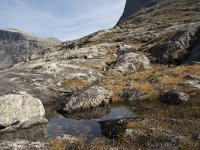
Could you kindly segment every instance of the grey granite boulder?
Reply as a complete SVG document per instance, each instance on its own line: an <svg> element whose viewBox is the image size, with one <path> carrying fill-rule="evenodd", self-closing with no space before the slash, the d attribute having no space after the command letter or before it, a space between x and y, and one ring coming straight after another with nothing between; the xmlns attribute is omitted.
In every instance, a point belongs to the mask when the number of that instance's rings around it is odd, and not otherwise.
<svg viewBox="0 0 200 150"><path fill-rule="evenodd" d="M126 53L124 54L119 56L119 59L114 67L115 70L125 73L132 73L138 70L141 70L146 69L150 67L150 63L149 59L145 56L140 54L132 53Z"/></svg>
<svg viewBox="0 0 200 150"><path fill-rule="evenodd" d="M31 149L44 150L48 150L49 148L49 143L45 142L41 142L37 141L38 142L25 140L17 139L15 140L0 140L0 144L1 150L24 150Z"/></svg>
<svg viewBox="0 0 200 150"><path fill-rule="evenodd" d="M44 108L41 101L39 99L35 98L30 95L26 94L11 94L9 95L1 96L0 99L0 126L4 126L4 127L12 125L18 123L33 119L39 117L44 117L45 113L45 109Z"/></svg>
<svg viewBox="0 0 200 150"><path fill-rule="evenodd" d="M200 61L199 43L200 39L199 34L200 32L199 23L195 23L197 24L192 24L189 26L182 26L178 27L174 33L172 34L167 35L168 37L164 40L160 42L151 48L149 50L150 54L154 57L154 61L158 63L167 64L173 64L178 65L184 63L188 63L196 61Z"/></svg>
<svg viewBox="0 0 200 150"><path fill-rule="evenodd" d="M63 112L68 113L76 112L82 110L88 110L91 108L98 107L96 106L106 105L108 104L110 99L113 93L99 86L92 86L85 90L77 92L67 99L63 106L61 106L60 110L59 108L59 112Z"/></svg>

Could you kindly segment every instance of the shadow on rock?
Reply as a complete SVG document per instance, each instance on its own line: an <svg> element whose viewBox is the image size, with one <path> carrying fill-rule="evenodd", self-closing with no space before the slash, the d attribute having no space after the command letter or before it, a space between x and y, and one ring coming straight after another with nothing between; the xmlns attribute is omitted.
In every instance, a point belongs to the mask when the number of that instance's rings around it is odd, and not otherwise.
<svg viewBox="0 0 200 150"><path fill-rule="evenodd" d="M14 131L7 132L3 133L1 133L0 138L0 140L6 140L19 139L34 140L34 141L37 140L44 140L45 135L47 131L46 130L46 125L37 125L39 126L35 126L29 129L22 129Z"/></svg>

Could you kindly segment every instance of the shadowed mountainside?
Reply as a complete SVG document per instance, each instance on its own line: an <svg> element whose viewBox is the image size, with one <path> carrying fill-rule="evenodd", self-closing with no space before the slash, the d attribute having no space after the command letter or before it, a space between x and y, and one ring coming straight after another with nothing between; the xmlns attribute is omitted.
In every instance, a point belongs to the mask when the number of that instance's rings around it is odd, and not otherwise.
<svg viewBox="0 0 200 150"><path fill-rule="evenodd" d="M59 40L51 39L53 38L44 39L33 36L16 29L3 29L5 30L0 30L0 69L4 69L5 68L13 65L20 62L24 61L30 57L33 54L44 49L54 46L60 43L60 41Z"/></svg>
<svg viewBox="0 0 200 150"><path fill-rule="evenodd" d="M153 0L126 0L126 5L123 13L117 24L118 25L122 22L129 17L143 8L148 4L151 4Z"/></svg>

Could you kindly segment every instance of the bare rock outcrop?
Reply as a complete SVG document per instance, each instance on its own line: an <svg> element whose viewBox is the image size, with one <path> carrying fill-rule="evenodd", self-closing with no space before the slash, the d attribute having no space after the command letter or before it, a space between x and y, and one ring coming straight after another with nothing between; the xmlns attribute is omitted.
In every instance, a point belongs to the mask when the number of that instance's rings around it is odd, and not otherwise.
<svg viewBox="0 0 200 150"><path fill-rule="evenodd" d="M43 106L41 101L39 99L35 98L30 95L26 94L9 94L11 95L7 95L0 97L0 126L2 127L6 127L12 125L17 124L21 122L25 122L28 120L29 120L41 117L41 118L44 117L45 113L45 110Z"/></svg>
<svg viewBox="0 0 200 150"><path fill-rule="evenodd" d="M80 91L74 94L66 100L66 101L60 109L59 111L61 112L70 113L82 110L88 110L88 109L103 105L105 105L109 104L111 96L112 96L112 92L109 91L99 86L93 86L83 91Z"/></svg>
<svg viewBox="0 0 200 150"><path fill-rule="evenodd" d="M190 25L186 27L180 27L175 30L178 30L173 33L174 34L169 34L169 36L163 41L159 43L150 49L149 50L150 54L155 58L154 61L158 63L171 64L180 65L178 64L186 63L194 61L199 61L200 59L199 45L200 37L200 25L199 23L195 23L197 24Z"/></svg>
<svg viewBox="0 0 200 150"><path fill-rule="evenodd" d="M115 70L125 73L133 73L134 71L146 69L150 67L150 63L148 58L145 56L140 54L132 53L126 53L124 54L119 56L119 59L114 67L115 69Z"/></svg>

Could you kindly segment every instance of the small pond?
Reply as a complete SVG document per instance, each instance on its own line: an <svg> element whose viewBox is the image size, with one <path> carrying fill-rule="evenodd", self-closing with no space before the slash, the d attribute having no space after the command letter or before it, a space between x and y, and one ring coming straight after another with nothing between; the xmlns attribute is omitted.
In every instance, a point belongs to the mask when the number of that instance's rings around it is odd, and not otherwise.
<svg viewBox="0 0 200 150"><path fill-rule="evenodd" d="M33 140L37 141L38 140L42 140L53 137L58 136L62 134L68 134L72 135L77 136L83 135L87 137L87 139L91 139L97 137L103 137L103 136L101 132L100 124L97 122L112 119L116 119L126 117L134 117L136 116L130 108L126 106L114 106L110 108L101 108L98 110L93 110L86 112L80 112L71 116L63 116L57 113L53 112L51 113L55 114L50 118L48 118L49 122L45 125L36 126L30 129L24 130L20 130L13 133L8 133L1 135L0 134L0 139L7 139L5 140L14 139L22 139Z"/></svg>

